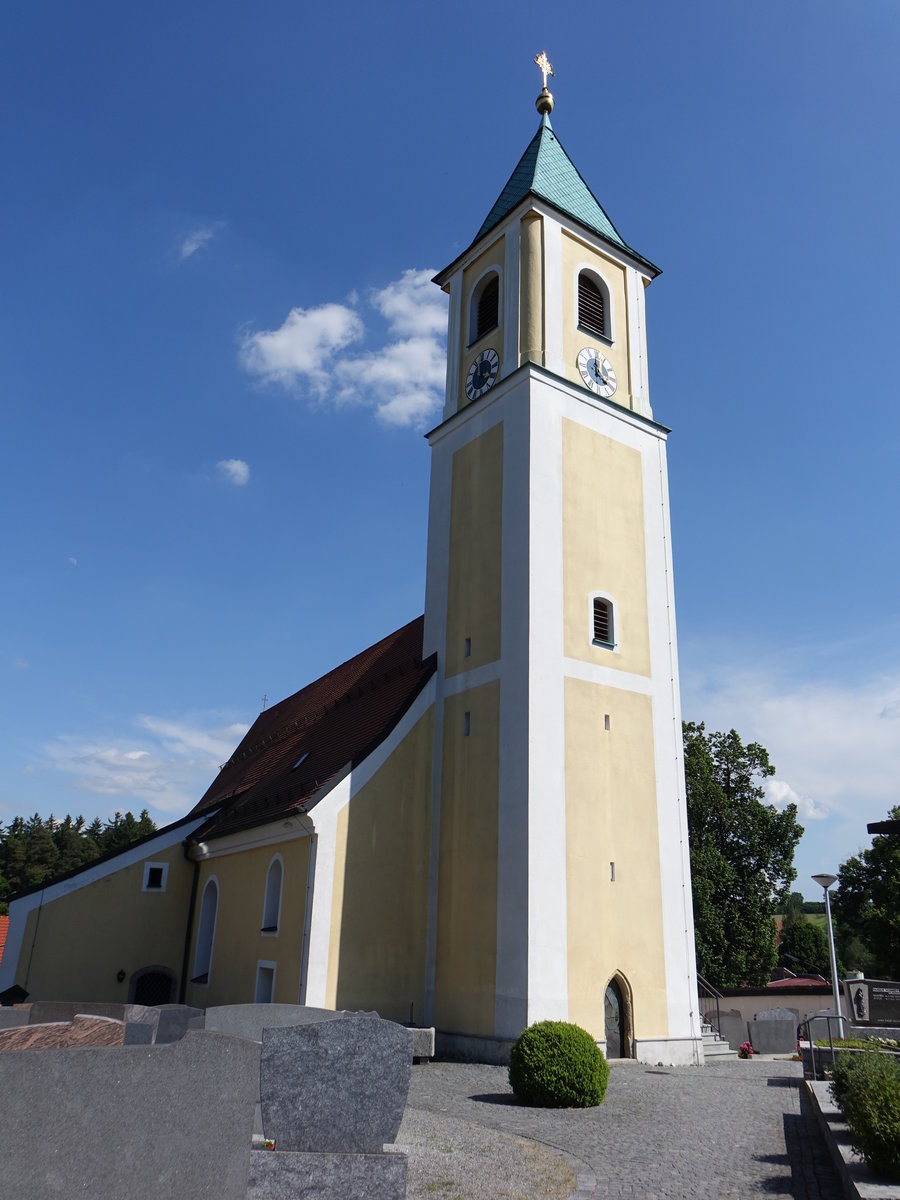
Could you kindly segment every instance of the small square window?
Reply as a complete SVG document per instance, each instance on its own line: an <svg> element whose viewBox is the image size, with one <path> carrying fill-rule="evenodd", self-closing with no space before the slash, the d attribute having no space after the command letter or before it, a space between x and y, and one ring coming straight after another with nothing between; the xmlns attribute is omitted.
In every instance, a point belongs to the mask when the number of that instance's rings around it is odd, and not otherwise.
<svg viewBox="0 0 900 1200"><path fill-rule="evenodd" d="M166 888L168 869L168 863L160 863L146 862L144 866L142 891L164 892Z"/></svg>

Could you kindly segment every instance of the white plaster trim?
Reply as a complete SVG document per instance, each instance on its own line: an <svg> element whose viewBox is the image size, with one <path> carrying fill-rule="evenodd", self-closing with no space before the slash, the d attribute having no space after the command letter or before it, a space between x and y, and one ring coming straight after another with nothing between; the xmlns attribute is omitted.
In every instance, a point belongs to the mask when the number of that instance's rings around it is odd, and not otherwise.
<svg viewBox="0 0 900 1200"><path fill-rule="evenodd" d="M505 237L505 259L506 287L504 295L503 325L503 360L501 366L501 380L518 367L519 290L520 230L518 224L509 227Z"/></svg>
<svg viewBox="0 0 900 1200"><path fill-rule="evenodd" d="M205 988L209 986L209 981L211 977L218 916L218 910L221 893L221 888L217 876L211 874L207 879L202 892L196 927L196 937L193 967L188 983L192 986ZM199 940L204 901L211 885L215 886L216 901L209 945L208 961L205 972L198 971L198 956L200 948ZM193 983L194 978L203 973L207 975L207 983Z"/></svg>
<svg viewBox="0 0 900 1200"><path fill-rule="evenodd" d="M654 1065L659 1064L671 1066L701 1066L704 1062L702 1038L689 1037L685 1038L633 1039L634 1058L641 1063Z"/></svg>
<svg viewBox="0 0 900 1200"><path fill-rule="evenodd" d="M280 932L280 927L285 871L284 859L280 853L276 853L271 857L266 873L263 902L263 911L261 923L261 934L265 937L277 937ZM280 866L280 881L278 891L276 914L274 929L266 932L266 909L268 905L269 893L269 882L272 869L276 861Z"/></svg>
<svg viewBox="0 0 900 1200"><path fill-rule="evenodd" d="M461 673L444 677L443 689L445 696L449 696L478 687L496 680L501 677L502 670L501 661L496 660L491 662Z"/></svg>
<svg viewBox="0 0 900 1200"><path fill-rule="evenodd" d="M157 862L149 861L144 863L144 869L142 885L142 891L154 894L161 894L166 892L169 864L166 862ZM153 868L159 868L162 872L162 879L159 887L148 887L149 870Z"/></svg>
<svg viewBox="0 0 900 1200"><path fill-rule="evenodd" d="M276 817L270 822L212 840L208 843L205 859L213 859L264 847L282 844L286 842L309 836L310 831L303 823L303 814L293 814L288 817L282 815ZM336 784L330 779L324 794ZM338 778L342 778L350 768L346 767Z"/></svg>
<svg viewBox="0 0 900 1200"><path fill-rule="evenodd" d="M451 278L449 288L450 298L448 318L446 387L445 395L444 420L457 411L459 388L459 367L461 344L462 271L460 270Z"/></svg>
<svg viewBox="0 0 900 1200"><path fill-rule="evenodd" d="M572 658L566 657L564 661L564 669L566 676L590 683L651 696L653 690L651 677L636 674Z"/></svg>
<svg viewBox="0 0 900 1200"><path fill-rule="evenodd" d="M649 390L647 372L647 348L645 322L645 289L643 279L639 272L629 267L626 272L626 288L627 306L630 390L637 410L646 416L652 416L649 398Z"/></svg>
<svg viewBox="0 0 900 1200"><path fill-rule="evenodd" d="M565 369L564 356L564 322L562 252L562 229L558 218L545 217L543 228L544 283L543 316L545 347L544 364L546 369L558 374L563 374Z"/></svg>
<svg viewBox="0 0 900 1200"><path fill-rule="evenodd" d="M529 586L530 608L529 630L528 925L528 1025L538 1019L568 1019L568 949L564 684L563 533L562 521L563 477L561 404L555 390L543 376L533 379L529 397L531 453L529 467Z"/></svg>
<svg viewBox="0 0 900 1200"><path fill-rule="evenodd" d="M257 964L256 981L254 996L254 1003L272 1003L274 999L278 962L269 960L258 960ZM272 969L271 991L268 1001L262 1001L259 997L260 979L261 971L265 969Z"/></svg>
<svg viewBox="0 0 900 1200"><path fill-rule="evenodd" d="M584 260L576 265L571 283L576 329L586 336L600 341L614 349L616 339L616 314L609 282L597 265L596 260ZM578 319L579 310L578 293L579 276L583 272L592 277L600 286L603 292L606 319L607 333L599 335L580 326Z"/></svg>
<svg viewBox="0 0 900 1200"><path fill-rule="evenodd" d="M500 1038L516 1038L527 1023L529 882L528 878L529 744L529 530L527 517L530 481L530 418L527 383L509 392L504 402L501 569L501 662L492 664L494 677L500 677L497 899L494 1034ZM488 672L473 672L472 687L489 680Z"/></svg>
<svg viewBox="0 0 900 1200"><path fill-rule="evenodd" d="M465 350L470 350L478 343L494 334L500 326L504 316L504 291L503 268L497 264L490 264L483 269L472 283L467 300L466 313L466 335ZM495 273L498 277L498 325L493 327L479 337L475 338L475 314L474 307L476 296L480 297L480 289L487 276Z"/></svg>

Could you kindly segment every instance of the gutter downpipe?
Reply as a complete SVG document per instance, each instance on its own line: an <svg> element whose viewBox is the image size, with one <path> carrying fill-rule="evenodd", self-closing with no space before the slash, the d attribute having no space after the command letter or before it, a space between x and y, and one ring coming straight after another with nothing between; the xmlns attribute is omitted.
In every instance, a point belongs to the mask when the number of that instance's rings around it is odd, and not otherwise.
<svg viewBox="0 0 900 1200"><path fill-rule="evenodd" d="M207 849L204 843L199 843L189 840L184 843L183 849L185 858L193 863L193 874L185 934L181 975L179 987L179 1004L185 1004L186 1000L187 978L190 943L199 882L200 864L207 854Z"/></svg>

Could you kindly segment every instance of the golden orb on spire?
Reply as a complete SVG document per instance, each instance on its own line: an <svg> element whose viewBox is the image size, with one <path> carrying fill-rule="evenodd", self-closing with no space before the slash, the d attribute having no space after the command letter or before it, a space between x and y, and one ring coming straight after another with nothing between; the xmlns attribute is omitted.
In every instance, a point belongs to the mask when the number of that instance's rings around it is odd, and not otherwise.
<svg viewBox="0 0 900 1200"><path fill-rule="evenodd" d="M542 90L536 101L537 111L542 115L549 115L554 105L554 99L547 87L547 75L556 75L544 49L539 54L535 55L534 62L542 72Z"/></svg>

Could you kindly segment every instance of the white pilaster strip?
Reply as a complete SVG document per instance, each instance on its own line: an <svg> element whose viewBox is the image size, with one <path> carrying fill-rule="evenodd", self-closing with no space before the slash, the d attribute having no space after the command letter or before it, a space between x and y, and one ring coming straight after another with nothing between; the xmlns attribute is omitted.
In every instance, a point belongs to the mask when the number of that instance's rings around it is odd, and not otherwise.
<svg viewBox="0 0 900 1200"><path fill-rule="evenodd" d="M502 672L500 698L497 897L497 951L495 985L495 1037L516 1039L528 1022L527 1003L529 955L528 936L528 807L529 803L528 758L529 730L528 692L529 652L529 563L528 500L530 451L528 402L529 384L527 376L522 385L513 389L504 402L502 517L501 654Z"/></svg>
<svg viewBox="0 0 900 1200"><path fill-rule="evenodd" d="M548 370L560 376L564 375L563 302L562 237L562 229L557 220L545 216L543 223L544 271L544 292L543 303L545 346L545 365Z"/></svg>
<svg viewBox="0 0 900 1200"><path fill-rule="evenodd" d="M349 772L310 815L317 834L316 861L308 944L308 961L305 985L305 1004L317 1007L326 1007L328 963L330 946L338 813L349 802L351 791L351 776Z"/></svg>
<svg viewBox="0 0 900 1200"><path fill-rule="evenodd" d="M568 1019L564 686L562 506L562 425L558 397L541 379L532 380L530 406L531 441L529 502L531 535L529 571L530 622L529 641L528 915L529 935L528 978L528 1023L541 1019Z"/></svg>
<svg viewBox="0 0 900 1200"><path fill-rule="evenodd" d="M446 389L443 416L445 420L457 410L459 390L459 359L461 343L461 319L463 274L460 268L450 281L450 297L448 321Z"/></svg>
<svg viewBox="0 0 900 1200"><path fill-rule="evenodd" d="M651 671L653 686L653 716L660 873L669 1039L700 1039L694 947L690 870L687 835L681 723L665 444L662 439L655 439L655 446L649 439L642 457Z"/></svg>

